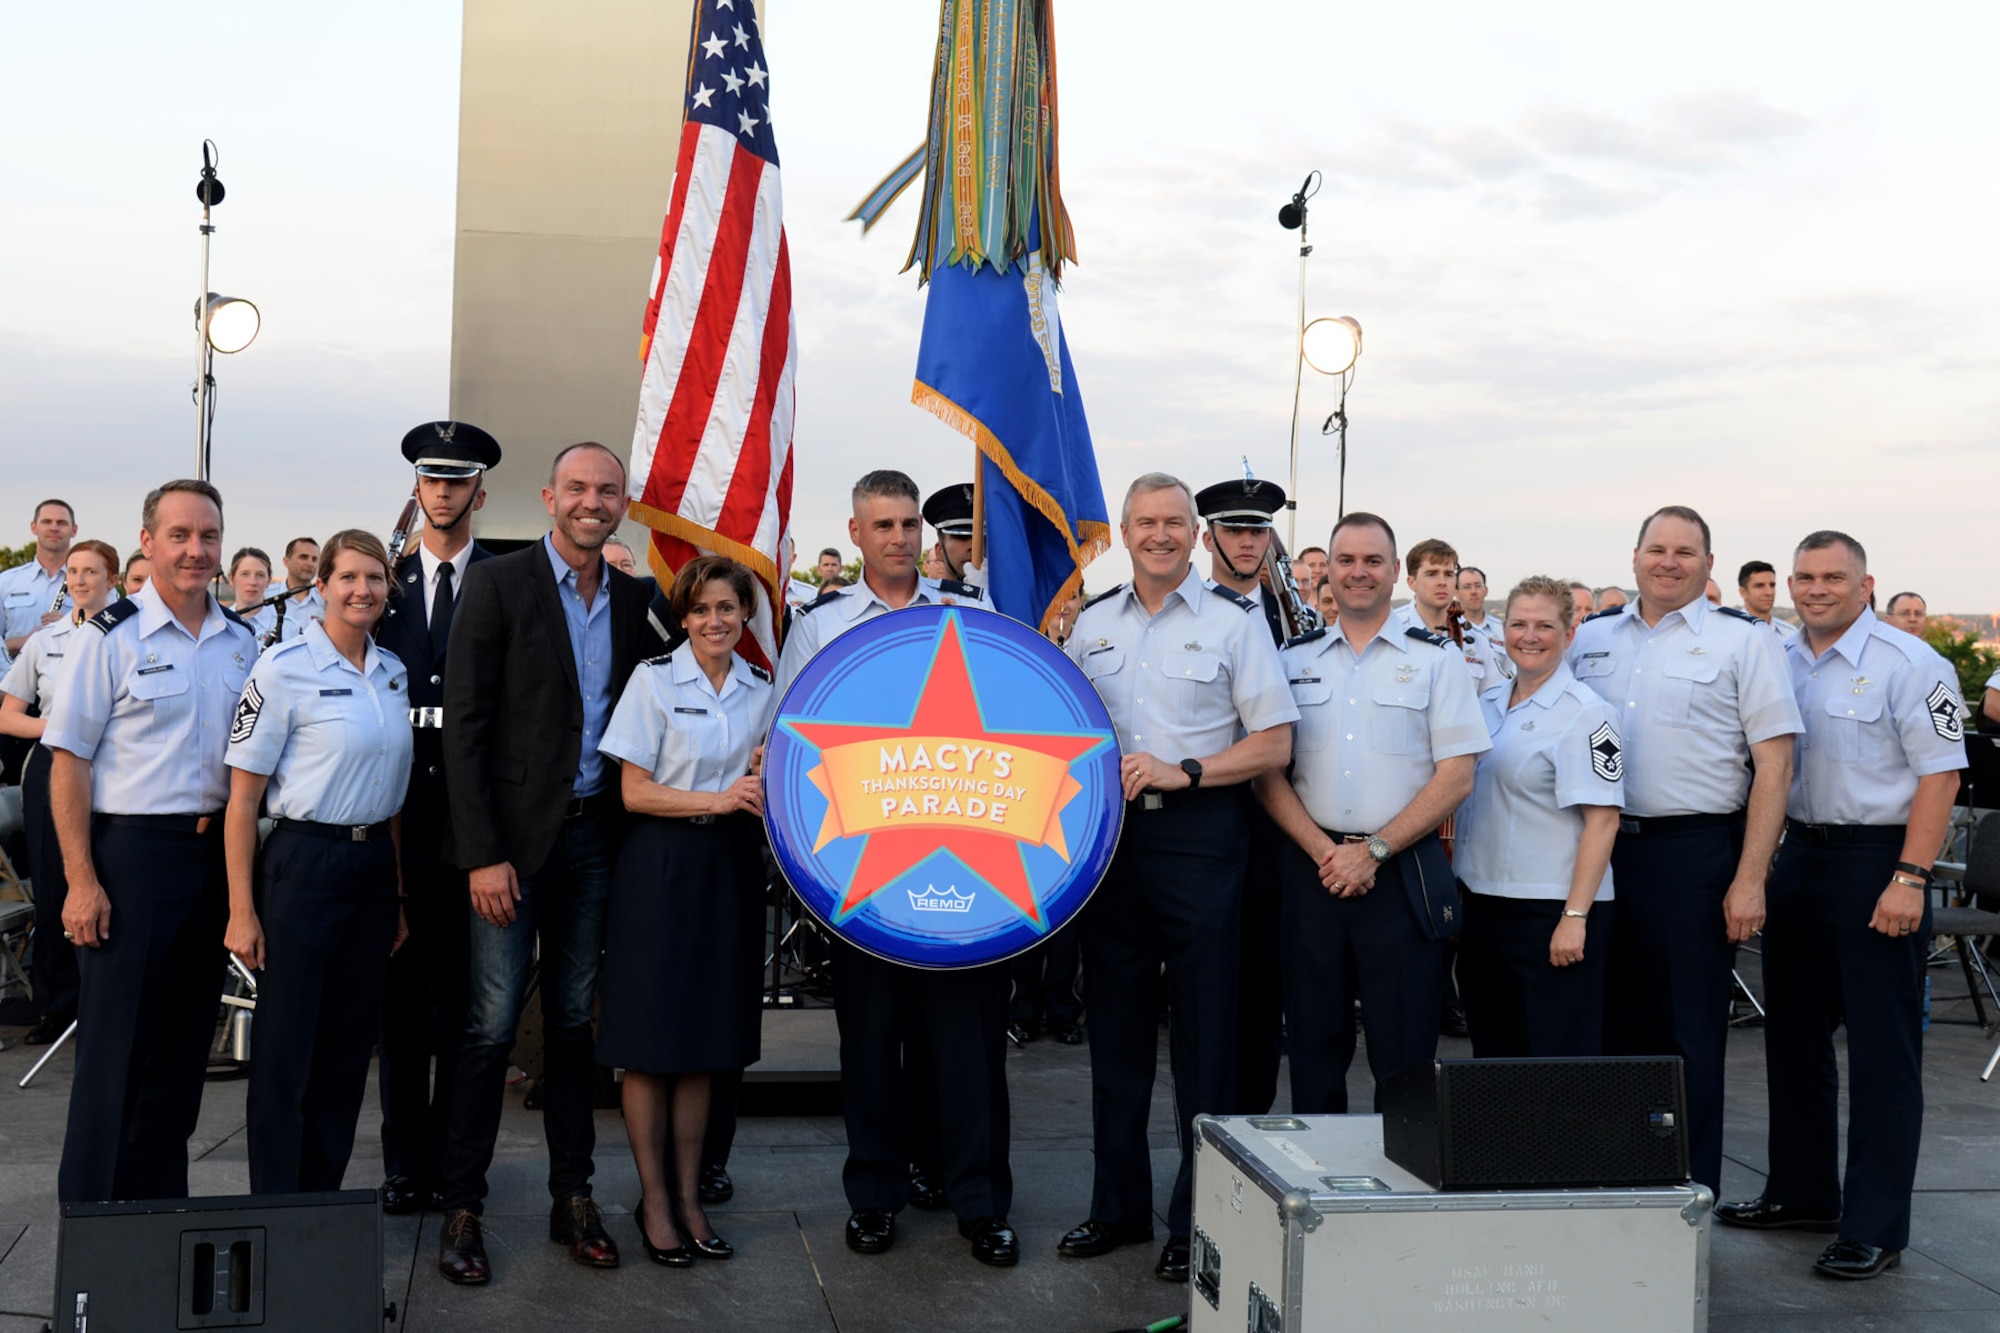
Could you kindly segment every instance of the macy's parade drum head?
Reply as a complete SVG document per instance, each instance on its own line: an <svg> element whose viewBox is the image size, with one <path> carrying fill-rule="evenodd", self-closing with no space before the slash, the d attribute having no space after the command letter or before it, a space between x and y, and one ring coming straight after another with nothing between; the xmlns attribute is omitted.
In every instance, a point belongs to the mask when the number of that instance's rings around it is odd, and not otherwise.
<svg viewBox="0 0 2000 1333"><path fill-rule="evenodd" d="M856 625L820 650L783 694L770 732L765 755L766 824L779 866L809 911L836 936L877 957L922 968L959 969L997 962L1032 948L1079 913L1109 867L1122 822L1121 757L1112 722L1088 679L1054 644L1020 622L973 606L908 606Z"/></svg>

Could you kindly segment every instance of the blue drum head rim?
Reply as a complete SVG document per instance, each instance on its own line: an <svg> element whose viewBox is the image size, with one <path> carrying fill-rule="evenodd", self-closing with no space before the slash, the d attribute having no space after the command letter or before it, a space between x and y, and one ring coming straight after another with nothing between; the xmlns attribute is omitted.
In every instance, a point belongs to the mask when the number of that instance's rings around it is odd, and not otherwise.
<svg viewBox="0 0 2000 1333"><path fill-rule="evenodd" d="M800 673L779 703L765 753L766 825L781 870L813 916L843 940L879 958L927 969L960 969L1000 962L1037 945L1077 916L1111 864L1124 813L1115 728L1091 684L1061 650L1026 625L981 608L927 605L904 608L861 623L832 641Z"/></svg>

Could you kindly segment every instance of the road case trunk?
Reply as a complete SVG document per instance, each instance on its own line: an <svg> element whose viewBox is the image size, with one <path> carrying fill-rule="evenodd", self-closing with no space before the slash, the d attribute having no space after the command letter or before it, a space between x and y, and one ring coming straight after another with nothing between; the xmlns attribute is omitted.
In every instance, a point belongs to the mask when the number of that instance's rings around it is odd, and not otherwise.
<svg viewBox="0 0 2000 1333"><path fill-rule="evenodd" d="M1381 1116L1198 1117L1190 1321L1191 1333L1324 1333L1359 1330L1584 1330L1626 1333L1700 1333L1707 1328L1709 1227L1713 1196L1699 1184L1669 1188L1440 1192L1383 1156Z"/></svg>

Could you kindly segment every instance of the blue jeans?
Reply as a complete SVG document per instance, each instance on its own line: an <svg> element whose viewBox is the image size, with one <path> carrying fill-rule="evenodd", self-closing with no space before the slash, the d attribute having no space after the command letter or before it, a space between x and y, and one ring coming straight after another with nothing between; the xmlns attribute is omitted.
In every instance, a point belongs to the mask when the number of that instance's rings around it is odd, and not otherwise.
<svg viewBox="0 0 2000 1333"><path fill-rule="evenodd" d="M589 1194L594 1144L593 1093L595 1063L591 1024L607 906L617 847L616 816L584 815L565 820L549 860L533 874L522 876L514 922L501 928L471 914L466 1028L452 1089L443 1172L445 1208L479 1208L485 1196L505 1090L506 1070L537 955L545 1042L543 1110L552 1198Z"/></svg>

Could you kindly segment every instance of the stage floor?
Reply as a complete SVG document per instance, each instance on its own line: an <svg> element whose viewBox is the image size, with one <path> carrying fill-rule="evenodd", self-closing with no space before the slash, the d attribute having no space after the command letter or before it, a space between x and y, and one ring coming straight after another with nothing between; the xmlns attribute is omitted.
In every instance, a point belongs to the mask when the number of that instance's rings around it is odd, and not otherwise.
<svg viewBox="0 0 2000 1333"><path fill-rule="evenodd" d="M735 1260L679 1272L645 1264L630 1213L637 1191L618 1113L599 1112L596 1192L628 1262L616 1272L584 1271L546 1240L547 1201L539 1116L509 1098L487 1212L495 1278L485 1289L454 1289L436 1274L437 1217L386 1218L386 1283L405 1332L695 1327L857 1333L974 1329L1091 1333L1143 1324L1185 1310L1186 1290L1152 1278L1153 1247L1131 1247L1092 1262L1058 1260L1054 1242L1087 1212L1090 1175L1088 1051L1041 1041L1009 1054L1017 1205L1012 1218L1024 1242L1021 1265L1001 1272L975 1264L947 1214L904 1213L892 1253L864 1259L843 1246L843 1124L837 1116L746 1118L731 1165L737 1197L711 1215L739 1252ZM2000 1084L1976 1079L1994 1044L1975 1027L1934 1021L1971 1016L1956 967L1933 969L1934 1020L1925 1045L1927 1114L1912 1243L1901 1268L1869 1284L1819 1280L1808 1268L1824 1237L1714 1229L1712 1331L1917 1329L1929 1333L2000 1330L2000 1250L1991 1243L2000 1209ZM0 1059L0 1333L33 1333L51 1310L56 1225L54 1186L72 1064L63 1052L28 1091L14 1086L38 1053L18 1045L19 1029L0 1029L9 1046ZM1724 1198L1756 1195L1765 1158L1765 1087L1761 1030L1747 1027L1732 1034ZM247 1188L242 1082L210 1083L193 1152L196 1193L237 1193ZM1163 1210L1175 1154L1164 1076L1154 1100L1153 1135L1157 1206ZM365 1116L349 1187L372 1188L380 1179L373 1114ZM1352 1104L1369 1104L1365 1064L1357 1057ZM1465 1042L1444 1041L1444 1054L1469 1054Z"/></svg>

